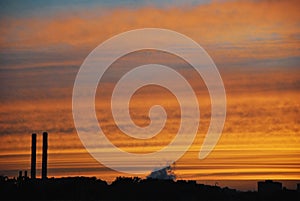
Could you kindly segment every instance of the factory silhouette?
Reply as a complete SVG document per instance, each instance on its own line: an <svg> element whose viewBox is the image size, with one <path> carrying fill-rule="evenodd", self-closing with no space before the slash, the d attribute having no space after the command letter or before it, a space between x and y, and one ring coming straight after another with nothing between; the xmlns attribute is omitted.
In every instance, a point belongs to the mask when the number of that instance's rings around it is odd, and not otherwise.
<svg viewBox="0 0 300 201"><path fill-rule="evenodd" d="M37 133L31 134L31 162L30 179L26 170L23 175L21 170L17 179L11 179L5 176L0 176L0 196L1 200L300 200L300 184L297 185L297 190L290 190L282 187L282 183L269 180L257 182L258 191L252 191L244 192L226 187L222 188L216 185L215 186L200 184L193 180L177 180L171 166L168 166L160 170L152 172L145 180L137 177L118 177L110 184L102 180L95 177L80 177L48 178L47 175L48 143L48 133L43 131L42 150L42 165L41 178L37 178L36 173L36 169Z"/></svg>
<svg viewBox="0 0 300 201"><path fill-rule="evenodd" d="M42 173L41 177L42 179L46 179L47 177L47 162L48 152L47 154L48 148L48 134L47 132L43 132L43 137L42 154ZM31 179L35 179L36 177L36 147L37 137L36 133L33 133L32 136L31 156Z"/></svg>
<svg viewBox="0 0 300 201"><path fill-rule="evenodd" d="M42 167L41 178L43 179L47 179L47 167L48 149L48 134L47 132L43 132L42 157ZM35 133L32 134L31 143L31 169L30 171L31 179L36 179L36 154L37 134ZM28 175L26 169L24 172L24 178L28 178ZM18 178L23 178L23 176L22 171L19 171L19 175Z"/></svg>

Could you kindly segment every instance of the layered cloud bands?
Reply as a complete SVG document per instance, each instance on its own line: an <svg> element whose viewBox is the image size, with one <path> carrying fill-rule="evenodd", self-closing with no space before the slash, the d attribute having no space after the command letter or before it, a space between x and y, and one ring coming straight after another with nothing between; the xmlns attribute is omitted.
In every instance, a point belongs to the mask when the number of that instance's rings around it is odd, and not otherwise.
<svg viewBox="0 0 300 201"><path fill-rule="evenodd" d="M90 51L105 40L121 32L139 28L152 27L171 29L189 36L206 49L216 63L223 79L227 95L227 116L223 134L214 151L204 160L198 160L198 154L210 121L210 101L206 87L199 76L181 59L168 54L148 50L134 53L121 58L107 71L98 88L96 100L97 117L106 135L117 146L131 153L147 153L159 150L170 143L177 131L180 118L180 112L178 103L174 96L163 88L151 86L141 88L132 98L130 110L133 121L141 127L149 124L148 110L152 105L161 104L166 110L168 117L165 128L156 136L145 141L134 139L122 133L116 126L110 111L110 94L115 84L123 73L131 67L147 63L156 63L172 66L186 78L194 89L200 104L201 118L197 136L195 141L189 150L177 163L176 173L183 179L300 179L300 137L299 123L300 57L300 17L298 1L226 1L196 5L178 6L153 6L125 7L97 5L83 9L64 9L52 10L46 14L30 15L20 18L13 15L1 16L0 21L0 142L0 174L14 176L19 169L29 169L30 160L30 133L35 132L40 133L45 130L49 132L49 176L78 175L94 175L110 180L119 174L102 166L87 153L77 135L72 116L72 91L75 78L81 64Z"/></svg>

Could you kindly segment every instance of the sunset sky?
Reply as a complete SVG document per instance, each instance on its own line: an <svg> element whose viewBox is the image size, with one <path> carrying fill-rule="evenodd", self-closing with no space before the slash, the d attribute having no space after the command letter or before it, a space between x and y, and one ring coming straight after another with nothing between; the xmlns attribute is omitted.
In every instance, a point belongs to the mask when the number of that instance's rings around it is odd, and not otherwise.
<svg viewBox="0 0 300 201"><path fill-rule="evenodd" d="M1 0L0 6L0 175L16 176L19 170L30 170L30 151L31 133L38 132L38 147L41 147L42 131L49 131L49 177L76 176L92 176L111 181L117 176L132 176L111 170L98 163L85 149L77 135L72 116L72 91L77 72L87 55L101 43L117 34L134 29L149 28L160 28L173 30L190 37L204 48L214 61L223 80L227 98L227 115L222 135L214 150L203 161L197 158L210 121L210 101L207 90L200 77L195 75L187 63L171 54L147 50L129 54L121 58L112 65L99 85L96 98L96 107L99 123L107 137L117 146L126 151L136 153L147 153L159 150L168 144L177 132L180 115L179 104L171 93L162 88L151 86L141 88L132 98L130 110L133 121L139 126L149 125L148 110L153 105L159 104L165 107L168 117L165 127L158 135L145 141L134 139L122 133L116 126L110 111L110 95L114 86L122 74L131 67L154 62L171 66L187 78L195 91L200 104L201 116L200 124L196 138L193 144L185 155L177 161L175 172L178 179L194 179L200 182L209 181L241 180L252 181L268 179L285 180L300 180L300 22L299 1L216 1L202 0L181 1L161 0L144 2L131 0L121 1L39 1L35 0L21 1ZM231 182L231 186L242 189L255 189L255 182L245 183L245 188ZM41 148L38 148L38 177L41 169Z"/></svg>

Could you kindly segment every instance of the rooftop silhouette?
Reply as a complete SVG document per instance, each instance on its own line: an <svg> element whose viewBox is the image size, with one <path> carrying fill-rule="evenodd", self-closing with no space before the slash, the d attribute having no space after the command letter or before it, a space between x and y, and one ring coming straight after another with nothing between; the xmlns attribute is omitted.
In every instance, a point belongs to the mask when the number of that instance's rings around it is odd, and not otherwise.
<svg viewBox="0 0 300 201"><path fill-rule="evenodd" d="M218 186L213 186L201 184L197 184L196 181L177 180L177 181L172 180L150 179L151 178L143 179L136 177L118 177L110 184L95 177L74 177L58 178L36 179L30 179L28 176L21 175L16 179L10 179L4 176L0 176L0 194L2 200L299 200L300 193L295 190L282 189L271 193L267 192L243 192L228 188L229 187L222 188Z"/></svg>

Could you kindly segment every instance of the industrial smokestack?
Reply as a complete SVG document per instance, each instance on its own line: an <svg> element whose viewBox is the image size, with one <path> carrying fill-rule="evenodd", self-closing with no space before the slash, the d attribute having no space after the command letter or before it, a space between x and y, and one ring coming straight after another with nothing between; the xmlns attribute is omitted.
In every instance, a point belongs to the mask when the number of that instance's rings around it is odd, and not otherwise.
<svg viewBox="0 0 300 201"><path fill-rule="evenodd" d="M36 177L36 133L33 133L32 135L32 139L31 154L31 179L35 179Z"/></svg>
<svg viewBox="0 0 300 201"><path fill-rule="evenodd" d="M43 132L43 140L42 155L42 179L46 179L47 177L47 157L48 141L48 134L47 132Z"/></svg>

